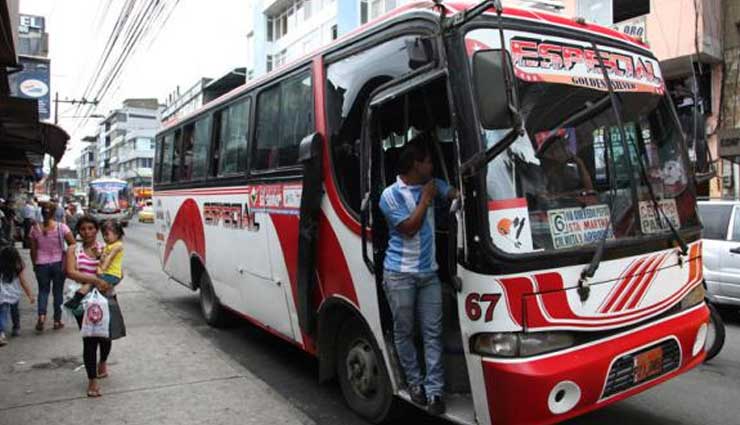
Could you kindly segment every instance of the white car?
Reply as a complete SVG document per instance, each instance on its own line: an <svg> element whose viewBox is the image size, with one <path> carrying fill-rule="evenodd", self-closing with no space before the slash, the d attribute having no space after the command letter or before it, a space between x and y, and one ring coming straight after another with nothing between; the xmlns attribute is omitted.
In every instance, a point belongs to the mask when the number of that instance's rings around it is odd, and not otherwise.
<svg viewBox="0 0 740 425"><path fill-rule="evenodd" d="M740 307L740 201L704 201L698 203L702 225L704 276L706 282L706 296L713 304Z"/></svg>

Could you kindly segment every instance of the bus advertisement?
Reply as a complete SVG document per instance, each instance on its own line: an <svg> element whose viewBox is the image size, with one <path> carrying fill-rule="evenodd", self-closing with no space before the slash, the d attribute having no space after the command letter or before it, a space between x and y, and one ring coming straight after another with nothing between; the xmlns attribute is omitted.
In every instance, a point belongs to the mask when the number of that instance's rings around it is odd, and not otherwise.
<svg viewBox="0 0 740 425"><path fill-rule="evenodd" d="M101 221L111 219L119 221L125 226L131 218L132 212L133 200L131 188L129 184L122 180L111 178L101 178L93 181L88 184L88 211L96 220Z"/></svg>
<svg viewBox="0 0 740 425"><path fill-rule="evenodd" d="M320 382L336 379L349 406L370 422L382 422L400 399L412 402L393 340L393 317L383 288L384 262L390 233L379 205L382 190L397 181L400 154L410 139L424 139L433 157L434 175L460 191L460 199L433 208L434 252L442 285L442 337L446 410L443 417L461 424L552 424L610 405L688 371L704 360L708 315L702 283L701 228L686 144L671 100L667 96L658 60L642 42L614 30L539 11L498 7L499 2L423 1L401 6L313 54L283 66L227 94L162 129L157 136L153 195L157 244L164 271L174 280L199 293L202 314L214 327L239 316L318 358Z"/></svg>

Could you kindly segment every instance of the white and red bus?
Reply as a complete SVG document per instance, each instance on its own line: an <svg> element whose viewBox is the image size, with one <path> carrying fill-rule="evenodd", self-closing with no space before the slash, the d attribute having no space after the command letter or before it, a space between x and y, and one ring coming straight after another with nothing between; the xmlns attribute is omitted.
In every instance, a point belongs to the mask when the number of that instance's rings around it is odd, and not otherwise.
<svg viewBox="0 0 740 425"><path fill-rule="evenodd" d="M642 43L613 30L546 13L461 2L418 2L401 7L314 54L284 66L225 95L158 133L154 193L158 247L165 272L175 280L199 293L206 322L216 325L237 314L318 358L321 381L336 378L350 407L374 423L385 419L397 398L409 400L391 339L392 318L382 290L382 266L388 231L377 204L382 189L395 180L399 151L411 137L424 133L432 145L436 175L461 190L461 201L436 209L436 256L443 285L445 381L448 419L463 424L550 424L612 404L692 369L703 360L708 312L703 300L700 227L685 141L654 56Z"/></svg>

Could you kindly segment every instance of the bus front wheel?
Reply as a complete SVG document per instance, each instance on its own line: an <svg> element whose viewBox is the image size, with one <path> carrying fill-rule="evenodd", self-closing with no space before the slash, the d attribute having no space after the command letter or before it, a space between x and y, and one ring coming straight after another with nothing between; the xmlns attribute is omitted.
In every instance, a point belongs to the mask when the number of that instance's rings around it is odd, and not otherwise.
<svg viewBox="0 0 740 425"><path fill-rule="evenodd" d="M388 418L394 402L391 383L385 366L384 359L368 331L356 321L352 320L345 323L339 334L337 348L337 374L343 395L350 408L366 419L374 423L379 423Z"/></svg>
<svg viewBox="0 0 740 425"><path fill-rule="evenodd" d="M200 291L200 305L202 313L206 321L210 326L219 327L224 326L226 319L226 313L216 294L207 272L202 272L199 285Z"/></svg>

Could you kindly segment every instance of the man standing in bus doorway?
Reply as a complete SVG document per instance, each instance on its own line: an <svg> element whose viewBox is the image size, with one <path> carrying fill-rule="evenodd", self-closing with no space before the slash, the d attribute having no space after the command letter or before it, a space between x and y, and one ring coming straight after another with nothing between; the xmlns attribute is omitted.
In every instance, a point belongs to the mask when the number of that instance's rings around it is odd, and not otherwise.
<svg viewBox="0 0 740 425"><path fill-rule="evenodd" d="M433 164L430 149L418 135L404 147L399 159L399 174L395 183L386 188L380 198L380 208L389 224L389 242L385 257L383 286L393 315L394 327L394 340L400 362L405 372L412 402L427 406L430 413L437 415L445 412L445 404L443 399L444 375L442 360L442 302L441 283L437 275L437 266L435 254L434 200L452 199L458 197L458 191L440 179L433 179ZM423 339L426 377L422 377L414 341L414 327L417 314Z"/></svg>

